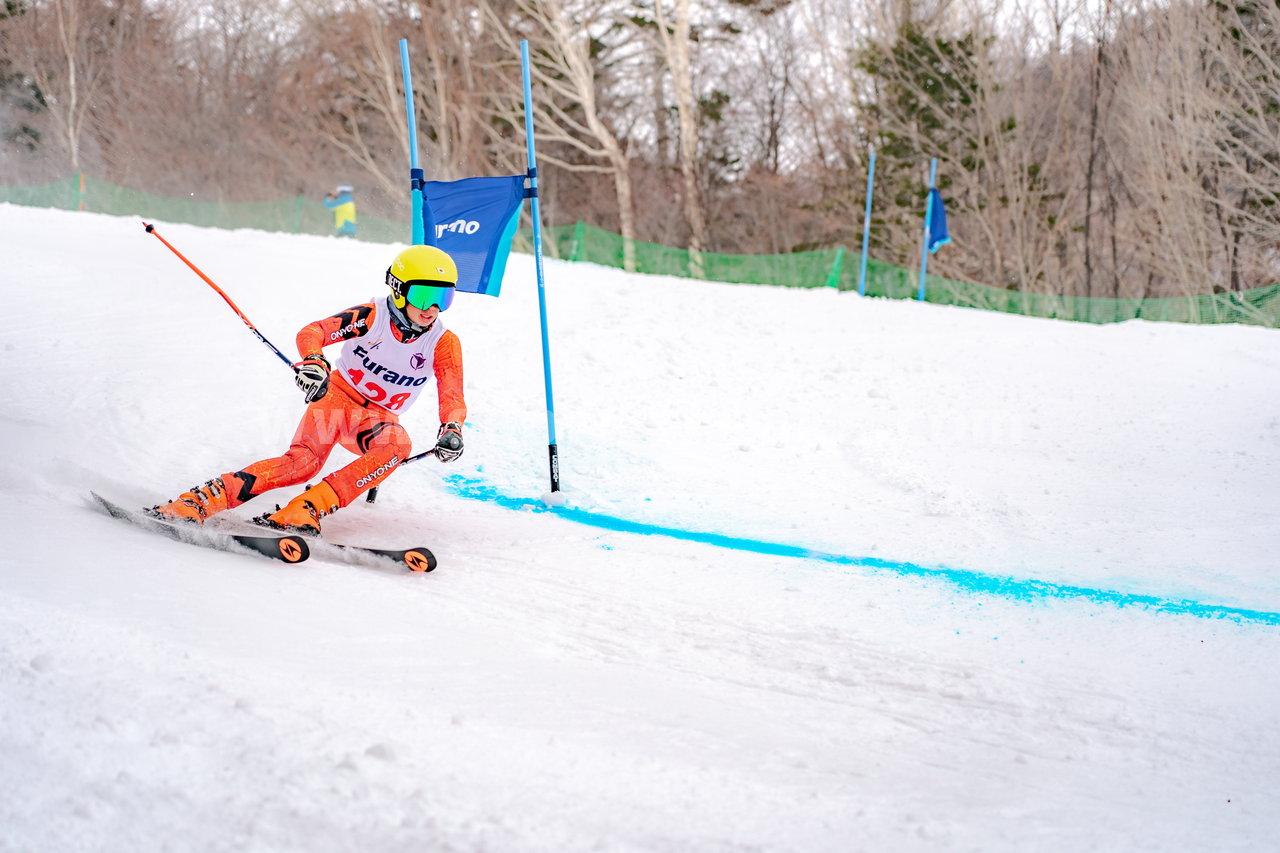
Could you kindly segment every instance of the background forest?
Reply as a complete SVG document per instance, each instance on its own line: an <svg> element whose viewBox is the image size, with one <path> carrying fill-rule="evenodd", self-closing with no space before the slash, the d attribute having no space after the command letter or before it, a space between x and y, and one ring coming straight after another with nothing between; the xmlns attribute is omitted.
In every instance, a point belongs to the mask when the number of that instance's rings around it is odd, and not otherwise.
<svg viewBox="0 0 1280 853"><path fill-rule="evenodd" d="M1274 2L993 2L981 0L664 0L655 4L594 0L293 0L3 0L0 26L0 184L36 184L82 173L152 193L222 202L320 196L336 183L352 183L364 213L405 218L408 145L397 41L409 39L423 166L433 180L525 171L518 43L531 42L544 222L553 225L584 221L636 239L704 252L781 253L860 243L870 149L877 153L871 254L902 266L917 260L929 158L936 157L954 242L930 262L937 275L1018 290L1074 296L1141 298L1242 290L1276 283L1280 235L1280 7Z"/></svg>

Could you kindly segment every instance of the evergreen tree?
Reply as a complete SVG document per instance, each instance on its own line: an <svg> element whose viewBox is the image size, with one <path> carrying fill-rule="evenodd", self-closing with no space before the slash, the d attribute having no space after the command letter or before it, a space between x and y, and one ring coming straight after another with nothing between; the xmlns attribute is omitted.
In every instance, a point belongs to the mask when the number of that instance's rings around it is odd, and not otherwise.
<svg viewBox="0 0 1280 853"><path fill-rule="evenodd" d="M28 73L14 65L6 48L6 38L5 25L30 11L30 0L4 0L0 10L0 143L6 151L35 152L42 143L42 133L33 123L34 116L47 109L43 94L33 81Z"/></svg>

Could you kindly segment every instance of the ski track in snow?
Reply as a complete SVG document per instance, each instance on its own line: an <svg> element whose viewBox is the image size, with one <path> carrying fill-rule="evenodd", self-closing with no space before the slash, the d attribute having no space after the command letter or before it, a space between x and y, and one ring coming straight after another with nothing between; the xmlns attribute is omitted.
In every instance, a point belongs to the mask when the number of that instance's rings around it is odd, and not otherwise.
<svg viewBox="0 0 1280 853"><path fill-rule="evenodd" d="M531 511L545 485L545 420L531 259L513 257L502 299L460 299L445 319L463 338L470 412L466 455L452 467L425 460L396 473L374 505L358 503L325 521L334 540L433 547L442 567L428 576L312 560L295 567L171 542L92 511L88 490L141 506L283 447L303 406L285 370L218 299L135 220L0 205L6 240L4 292L23 317L0 332L6 366L0 422L0 508L8 543L0 575L0 851L441 851L1268 850L1280 829L1280 640L1265 619L1204 618L1079 596L1003 597L892 566L915 566L1271 614L1280 609L1276 564L1280 502L1280 332L1140 323L1093 327L835 294L652 278L548 261L548 292L566 511ZM287 354L300 325L377 294L392 247L156 223ZM857 566L584 525L575 516L863 559ZM434 436L434 405L426 399L405 420L424 447Z"/></svg>

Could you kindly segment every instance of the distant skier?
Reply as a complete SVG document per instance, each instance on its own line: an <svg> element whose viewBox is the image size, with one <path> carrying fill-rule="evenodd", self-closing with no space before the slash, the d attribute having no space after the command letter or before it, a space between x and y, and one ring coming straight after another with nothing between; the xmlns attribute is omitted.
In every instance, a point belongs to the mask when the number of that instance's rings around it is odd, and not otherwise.
<svg viewBox="0 0 1280 853"><path fill-rule="evenodd" d="M309 403L285 455L256 462L238 471L223 474L151 510L159 516L202 523L212 515L240 505L267 491L303 482L317 475L337 443L360 457L308 488L282 508L253 520L276 529L313 534L320 533L320 519L355 500L364 491L381 483L410 455L411 441L399 420L434 374L437 390L440 423L434 455L443 463L458 459L463 449L461 429L466 417L460 340L445 328L438 316L452 304L458 277L456 265L448 254L432 246L412 246L397 254L385 276L392 293L383 301L377 299L304 326L295 339L302 360L294 366L296 383ZM344 341L335 372L321 352L324 346Z"/></svg>
<svg viewBox="0 0 1280 853"><path fill-rule="evenodd" d="M353 188L348 185L340 185L326 195L323 202L326 207L334 211L335 236L355 237L357 232L357 220L356 207L353 197Z"/></svg>

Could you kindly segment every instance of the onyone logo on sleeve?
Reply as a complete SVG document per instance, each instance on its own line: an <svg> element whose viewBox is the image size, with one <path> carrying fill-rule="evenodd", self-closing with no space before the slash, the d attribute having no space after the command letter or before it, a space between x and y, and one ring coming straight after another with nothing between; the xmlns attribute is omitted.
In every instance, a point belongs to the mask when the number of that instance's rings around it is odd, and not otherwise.
<svg viewBox="0 0 1280 853"><path fill-rule="evenodd" d="M365 317L362 317L349 323L340 329L332 333L329 338L331 342L335 342L358 336L362 334L367 325Z"/></svg>

